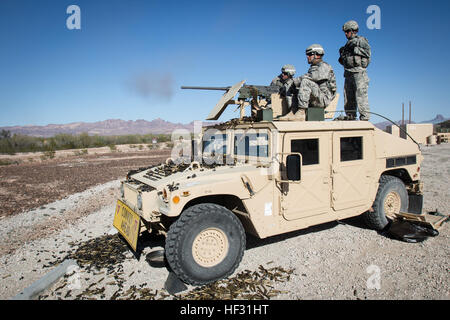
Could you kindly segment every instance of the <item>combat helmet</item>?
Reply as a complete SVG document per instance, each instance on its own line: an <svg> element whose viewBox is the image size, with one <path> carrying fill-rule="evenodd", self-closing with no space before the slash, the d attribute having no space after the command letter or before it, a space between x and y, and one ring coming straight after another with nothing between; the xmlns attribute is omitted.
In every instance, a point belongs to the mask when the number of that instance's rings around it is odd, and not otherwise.
<svg viewBox="0 0 450 320"><path fill-rule="evenodd" d="M281 72L284 73L286 73L291 76L295 76L294 75L296 71L296 70L294 66L290 64L287 64L285 65L281 68Z"/></svg>
<svg viewBox="0 0 450 320"><path fill-rule="evenodd" d="M344 32L349 31L358 31L359 29L358 23L356 21L352 20L350 20L345 23L342 28Z"/></svg>
<svg viewBox="0 0 450 320"><path fill-rule="evenodd" d="M306 50L306 54L313 53L319 55L324 55L325 53L323 47L319 44L311 44Z"/></svg>

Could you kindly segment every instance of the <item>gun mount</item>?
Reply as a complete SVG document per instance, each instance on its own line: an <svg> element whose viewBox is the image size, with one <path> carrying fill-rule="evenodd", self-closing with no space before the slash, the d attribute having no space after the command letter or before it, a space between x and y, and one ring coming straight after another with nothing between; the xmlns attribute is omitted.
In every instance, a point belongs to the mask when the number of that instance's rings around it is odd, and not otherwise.
<svg viewBox="0 0 450 320"><path fill-rule="evenodd" d="M181 86L181 89L208 90L226 91L205 120L217 120L224 111L228 105L237 105L240 110L240 115L239 120L243 120L245 115L245 107L251 106L251 119L257 121L271 121L278 116L282 116L289 112L289 108L287 104L286 99L280 92L281 87L277 86L246 85L244 80L232 86L220 87L188 86ZM316 120L333 119L339 97L338 92L335 97L325 109L321 108L308 108L306 120ZM238 93L237 99L234 99Z"/></svg>

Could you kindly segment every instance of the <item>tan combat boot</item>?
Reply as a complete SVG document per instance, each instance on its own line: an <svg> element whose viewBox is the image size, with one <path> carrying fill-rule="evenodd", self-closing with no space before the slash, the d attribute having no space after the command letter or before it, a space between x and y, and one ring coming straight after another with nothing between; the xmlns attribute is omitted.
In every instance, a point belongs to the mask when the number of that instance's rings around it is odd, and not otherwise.
<svg viewBox="0 0 450 320"><path fill-rule="evenodd" d="M306 121L306 109L300 108L300 110L299 108L295 114L295 118L296 117L295 121Z"/></svg>

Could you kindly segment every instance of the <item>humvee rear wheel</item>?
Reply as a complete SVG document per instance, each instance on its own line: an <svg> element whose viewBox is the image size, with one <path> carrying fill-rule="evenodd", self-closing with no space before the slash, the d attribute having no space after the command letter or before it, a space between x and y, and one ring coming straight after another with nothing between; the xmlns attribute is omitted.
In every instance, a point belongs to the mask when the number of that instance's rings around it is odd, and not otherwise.
<svg viewBox="0 0 450 320"><path fill-rule="evenodd" d="M406 212L408 207L408 194L404 183L397 177L386 175L380 177L379 186L375 200L372 207L373 211L372 212L368 211L363 214L364 220L368 226L376 230L381 230L387 226L390 220L394 219L396 214L401 211Z"/></svg>
<svg viewBox="0 0 450 320"><path fill-rule="evenodd" d="M245 247L245 232L239 219L230 211L224 207L215 204L207 203L192 206L185 210L177 221L172 224L167 234L165 250L167 260L174 273L184 282L194 285L200 285L212 282L227 277L233 273L242 259Z"/></svg>

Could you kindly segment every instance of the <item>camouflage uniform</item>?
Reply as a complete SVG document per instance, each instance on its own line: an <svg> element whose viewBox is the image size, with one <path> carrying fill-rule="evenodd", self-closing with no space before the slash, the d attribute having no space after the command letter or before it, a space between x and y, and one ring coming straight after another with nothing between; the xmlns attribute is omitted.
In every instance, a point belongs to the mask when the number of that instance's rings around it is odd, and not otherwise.
<svg viewBox="0 0 450 320"><path fill-rule="evenodd" d="M312 64L307 73L295 80L299 83L298 90L298 100L299 108L318 107L324 108L328 106L330 102L334 99L336 91L336 81L333 69L329 64L321 60L317 63Z"/></svg>
<svg viewBox="0 0 450 320"><path fill-rule="evenodd" d="M282 74L274 78L270 84L272 86L276 86L280 87L280 94L285 97L289 108L296 107L297 103L297 99L293 99L297 94L297 88L299 84L296 79L291 77L295 74L295 66L288 64L283 66L281 70L282 72L286 72L290 74L290 77L284 80Z"/></svg>
<svg viewBox="0 0 450 320"><path fill-rule="evenodd" d="M339 51L340 54L339 63L343 65L345 70L344 73L345 80L344 89L344 108L348 116L356 117L356 110L358 109L361 120L369 120L370 116L369 112L368 91L369 79L367 75L366 69L370 62L371 53L371 49L367 39L361 36L356 35L349 39L344 47L341 47Z"/></svg>
<svg viewBox="0 0 450 320"><path fill-rule="evenodd" d="M294 83L294 79L293 78L289 78L285 80L283 80L281 74L273 79L270 85L273 86L278 86L282 88L282 90L281 88L282 93L292 92L292 84Z"/></svg>

